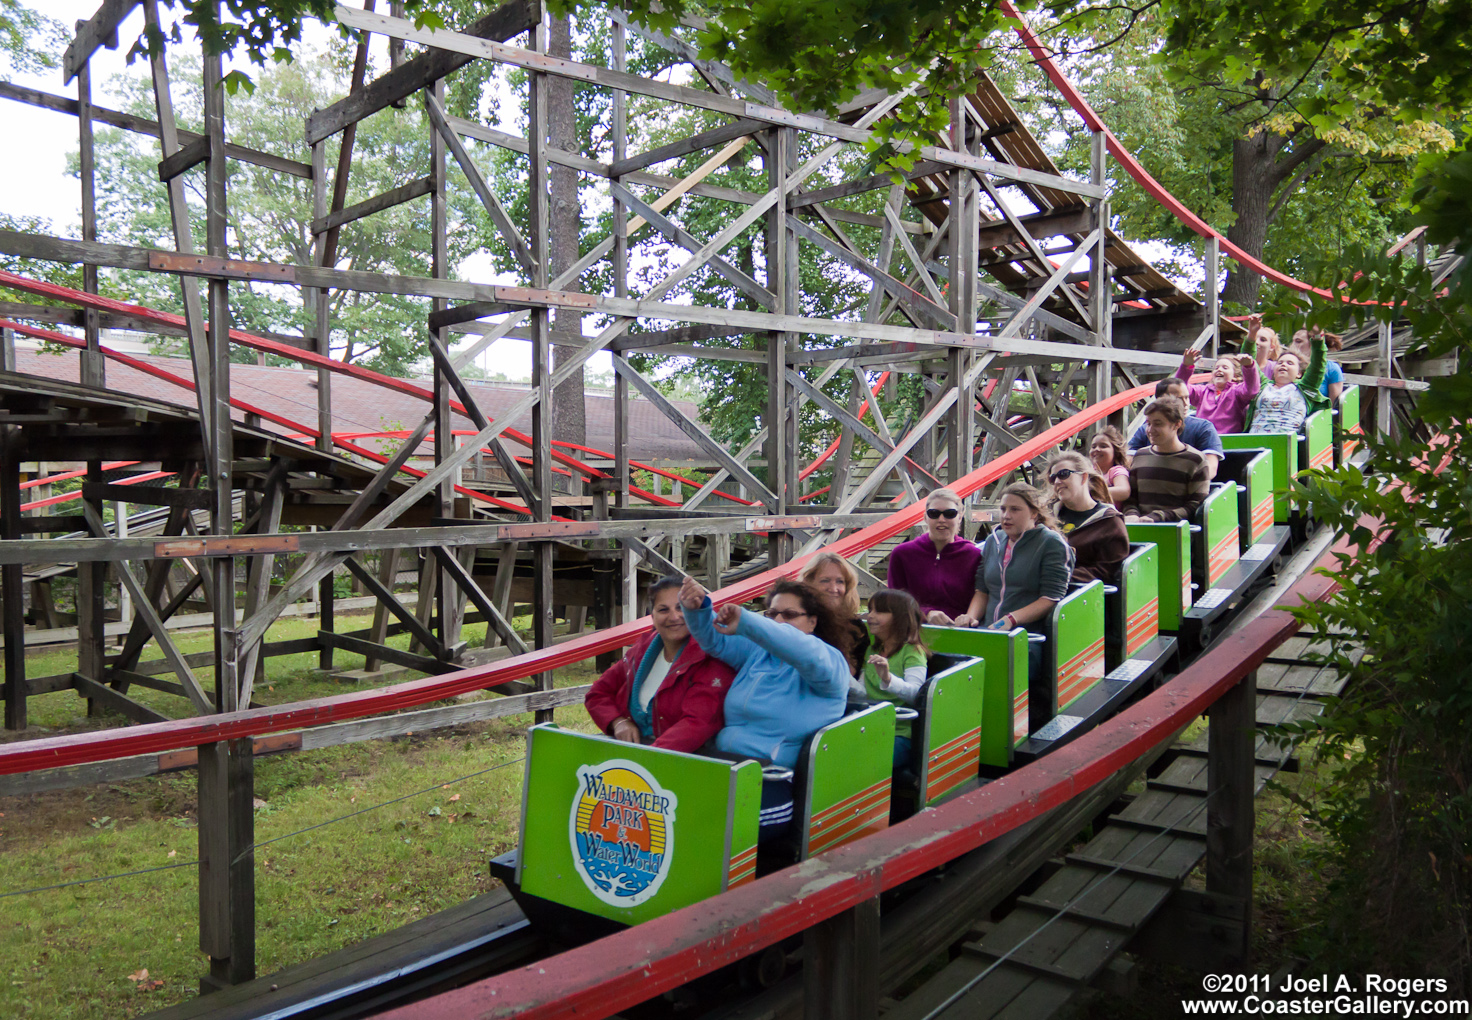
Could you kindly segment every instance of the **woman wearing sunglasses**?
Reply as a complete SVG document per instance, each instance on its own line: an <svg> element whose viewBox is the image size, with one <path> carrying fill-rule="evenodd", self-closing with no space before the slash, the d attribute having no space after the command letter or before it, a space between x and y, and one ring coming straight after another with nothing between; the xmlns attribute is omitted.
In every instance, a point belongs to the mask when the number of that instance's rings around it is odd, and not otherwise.
<svg viewBox="0 0 1472 1020"><path fill-rule="evenodd" d="M1108 500L1108 491L1103 478L1091 469L1089 461L1079 452L1069 451L1055 456L1048 465L1047 476L1053 491L1052 507L1062 532L1075 554L1075 564L1071 579L1076 582L1102 581L1112 584L1129 552L1129 538L1123 517Z"/></svg>
<svg viewBox="0 0 1472 1020"><path fill-rule="evenodd" d="M975 544L961 536L961 498L952 490L944 488L930 492L925 502L925 533L896 547L889 557L887 587L909 592L918 601L927 623L950 625L955 617L965 613L974 591L974 580L981 553Z"/></svg>
<svg viewBox="0 0 1472 1020"><path fill-rule="evenodd" d="M679 594L689 631L702 648L737 670L724 704L725 724L713 741L718 751L793 767L808 735L844 716L850 680L848 657L851 631L814 587L792 580L777 581L767 596L765 613L749 612L732 603L714 610L705 587L686 576ZM765 841L785 833L793 816L791 780L764 781L759 840Z"/></svg>

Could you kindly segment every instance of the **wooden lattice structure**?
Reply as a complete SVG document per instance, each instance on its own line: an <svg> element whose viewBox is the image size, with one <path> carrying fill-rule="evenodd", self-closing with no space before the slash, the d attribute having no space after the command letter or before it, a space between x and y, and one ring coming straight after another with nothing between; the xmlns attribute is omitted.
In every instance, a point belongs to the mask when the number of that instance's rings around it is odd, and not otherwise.
<svg viewBox="0 0 1472 1020"><path fill-rule="evenodd" d="M82 386L43 383L1 366L0 481L7 728L25 727L27 695L71 687L90 702L146 723L152 715L126 695L133 683L176 691L202 713L246 710L264 656L304 649L267 644L266 630L282 611L315 590L323 611L320 636L307 641L328 667L337 648L435 673L470 662L460 633L468 613L488 620L493 641L515 653L529 647L509 622L513 603L532 606L532 647L552 645L558 614L580 630L585 620L556 578L570 562L598 576L587 605L601 627L637 616L636 571L686 568L685 538L699 534L712 588L730 576L732 543L766 535L756 555L775 566L881 516L889 502L957 477L1076 411L1079 390L1090 403L1176 367L1180 350L1237 330L1219 318L1214 293L1200 300L1164 278L1110 229L1103 132L1095 133L1090 180L1063 176L988 77L952 104L949 131L924 145L903 184L885 175L834 181L828 171L839 152L862 143L903 97L865 92L832 117L783 109L769 93L698 57L693 46L613 16L611 67L548 56L546 14L536 0L511 0L457 31L422 31L400 17L339 7L345 26L397 40L391 70L367 81L361 52L351 93L307 120L310 165L231 143L218 56L204 56L204 132L190 135L176 127L167 50L150 61L158 118L150 122L93 105L89 61L138 7L157 26L156 0L105 0L64 56L76 100L4 84L0 96L76 115L81 149L82 237L69 239L0 231L4 253L84 266L81 293L5 279L43 302L0 308L17 319L81 327ZM332 379L365 372L330 359L331 295L345 290L432 298L426 333L436 369L422 419L380 468L333 449ZM211 957L214 986L254 974L251 784L253 747L239 740L200 752L201 944ZM176 244L168 252L99 243L92 130L97 121L158 137ZM768 385L764 426L743 450L728 451L629 363L632 352L759 361ZM232 158L313 181L313 260L304 266L234 260L226 235L226 165ZM292 442L232 418L231 343L293 357L318 370L316 443ZM431 168L421 181L347 207L355 124L406 100L423 104L432 135ZM186 409L106 395L105 324L187 337L198 403ZM674 508L654 507L631 486L629 406L637 395L671 418L721 470ZM26 678L22 568L36 562L76 564L80 661L74 678ZM612 469L594 470L552 445L550 410L555 386L597 352L610 351L617 376ZM393 277L336 268L338 236L344 225L406 202L428 203L433 277ZM446 176L457 163L524 271L523 286L503 286L448 278ZM613 233L562 274L549 271L549 173L555 163L607 184L613 206ZM523 69L531 119L526 138L450 116L443 105L445 79L477 59ZM547 144L548 83L554 76L609 91L613 112L609 161ZM460 371L482 348L514 331L532 341L532 388L494 421L481 412ZM245 280L296 286L315 315L315 331L284 340L232 329L232 289ZM803 244L823 251L871 283L864 313L846 321L805 316L798 267ZM19 511L22 464L62 458L86 463L82 513L28 518ZM629 152L628 96L702 109L727 123L644 153ZM843 427L828 500L803 502L795 422L808 401ZM185 312L180 320L97 297L100 266L176 275ZM464 144L469 137L527 154L529 230L519 231ZM179 654L165 624L190 596L170 586L171 567L184 559L213 612L214 646L206 664ZM922 375L926 403L905 429L858 411L882 369ZM347 569L381 606L369 634L336 634L332 627L333 573ZM689 257L645 289L630 268L630 224L641 220ZM625 64L630 34L672 51L695 70L686 85L632 75ZM666 301L681 280L717 271L757 305L757 311ZM154 461L181 476L180 487L118 490L102 469L113 458ZM757 150L768 179L765 192L734 192L704 179L745 145ZM104 593L110 582L126 588L137 614L119 655L106 651ZM683 193L729 202L729 220L716 235L697 236L674 207ZM162 507L157 535L125 538L103 519L107 501ZM552 359L552 315L602 316L610 323ZM535 686L511 689L496 715L568 704L544 673ZM764 229L764 267L754 276L721 257L735 238L758 223ZM398 550L421 550L419 601L412 611L392 592ZM457 491L461 469L487 450L501 466L504 489ZM193 238L181 174L205 167L205 239ZM650 172L675 156L710 151L711 158L682 180ZM843 197L885 189L882 217L842 209ZM559 463L581 476L588 499L568 500L553 483ZM415 478L399 470L422 443L433 443L434 464ZM735 355L704 340L759 335L762 348ZM610 266L612 294L579 289L585 271ZM729 483L751 504L712 512L711 494ZM1012 392L1025 382L1035 406L1021 428L1013 419ZM419 650L408 654L383 644L390 626L411 632ZM846 375L852 396L845 406L821 388ZM857 244L845 226L877 228L878 245ZM149 637L166 651L160 664L139 661ZM202 664L215 670L212 696L192 674ZM452 435L455 414L477 429L466 442ZM368 549L385 554L378 573L357 558ZM825 349L800 346L798 334L832 338ZM288 579L273 590L271 570L285 557ZM336 168L327 166L328 140L342 136ZM630 333L642 319L678 326ZM523 411L532 417L527 435L510 428ZM291 522L315 525L312 533L281 532ZM479 336L452 354L454 334ZM88 533L59 542L41 534Z"/></svg>

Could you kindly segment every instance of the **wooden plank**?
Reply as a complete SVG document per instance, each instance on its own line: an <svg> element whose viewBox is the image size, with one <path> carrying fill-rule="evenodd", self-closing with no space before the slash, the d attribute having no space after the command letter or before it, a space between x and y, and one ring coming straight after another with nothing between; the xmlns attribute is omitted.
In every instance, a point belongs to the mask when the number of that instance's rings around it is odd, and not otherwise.
<svg viewBox="0 0 1472 1020"><path fill-rule="evenodd" d="M306 750L456 726L582 704L591 685L584 685L507 696L460 704L319 727L301 732L302 748Z"/></svg>
<svg viewBox="0 0 1472 1020"><path fill-rule="evenodd" d="M211 140L207 137L200 137L158 163L157 171L159 180L164 183L168 182L207 160L211 157Z"/></svg>
<svg viewBox="0 0 1472 1020"><path fill-rule="evenodd" d="M324 643L341 650L366 655L373 655L383 660L433 675L458 672L460 667L425 656L405 652L391 646L378 644L351 636L319 630L319 639Z"/></svg>
<svg viewBox="0 0 1472 1020"><path fill-rule="evenodd" d="M425 108L433 126L446 143L470 186L477 195L509 249L516 258L529 278L535 278L537 261L526 241L474 163L460 138L447 122L445 112L431 92L424 93Z"/></svg>
<svg viewBox="0 0 1472 1020"><path fill-rule="evenodd" d="M716 460L730 475L738 480L756 497L771 507L776 506L777 496L722 446L709 436L701 425L683 413L651 383L630 366L624 359L613 359L617 375L624 378L683 432Z"/></svg>
<svg viewBox="0 0 1472 1020"><path fill-rule="evenodd" d="M437 48L431 41L429 49L377 78L343 99L307 117L305 138L307 145L313 145L376 112L405 99L455 70L471 62L472 56ZM533 28L540 18L540 6L527 0L510 0L474 21L462 31L465 36L504 40Z"/></svg>
<svg viewBox="0 0 1472 1020"><path fill-rule="evenodd" d="M149 1015L147 1020L244 1020L277 1010L293 1014L306 1011L308 1003L346 987L370 988L391 975L410 973L432 960L489 934L500 936L482 951L481 965L493 971L527 962L544 949L541 942L525 926L525 919L505 889L497 889L388 932L260 978L188 1000Z"/></svg>
<svg viewBox="0 0 1472 1020"><path fill-rule="evenodd" d="M311 179L312 171L309 165L273 154L227 142L224 147L226 157L305 179ZM6 98L73 116L78 116L79 108L76 100L0 81L0 98ZM103 107L92 105L92 119L136 133L158 138L163 134L159 122ZM186 145L204 137L196 132L177 130L178 140Z"/></svg>
<svg viewBox="0 0 1472 1020"><path fill-rule="evenodd" d="M168 717L128 697L124 694L78 673L72 676L72 685L82 696L124 716L135 722L144 723L164 722L169 721Z"/></svg>
<svg viewBox="0 0 1472 1020"><path fill-rule="evenodd" d="M310 228L313 234L322 234L332 229L410 201L432 192L434 184L432 177L423 177L312 221Z"/></svg>
<svg viewBox="0 0 1472 1020"><path fill-rule="evenodd" d="M184 488L169 488L139 485L121 485L110 483L98 485L83 483L83 498L155 506L176 507L184 509L208 509L213 496L209 490ZM61 520L73 520L76 518L61 518Z"/></svg>
<svg viewBox="0 0 1472 1020"><path fill-rule="evenodd" d="M118 28L138 4L138 0L104 0L94 17L78 25L75 36L63 54L64 83L69 84L99 48L117 49L118 43Z"/></svg>
<svg viewBox="0 0 1472 1020"><path fill-rule="evenodd" d="M338 5L334 10L339 21L349 27L443 48L581 82L671 101L772 125L791 127L851 143L867 143L871 133L865 126L851 126L814 115L796 114L782 109L582 63L551 57L532 51L448 31L419 30L405 20ZM901 142L898 147L943 164L979 171L1010 181L1027 182L1092 198L1104 197L1104 188L937 146L920 146ZM308 142L315 141L309 126Z"/></svg>
<svg viewBox="0 0 1472 1020"><path fill-rule="evenodd" d="M615 161L607 167L608 177L619 178L652 165L749 136L765 128L764 122L742 118L732 123L705 130L640 154Z"/></svg>

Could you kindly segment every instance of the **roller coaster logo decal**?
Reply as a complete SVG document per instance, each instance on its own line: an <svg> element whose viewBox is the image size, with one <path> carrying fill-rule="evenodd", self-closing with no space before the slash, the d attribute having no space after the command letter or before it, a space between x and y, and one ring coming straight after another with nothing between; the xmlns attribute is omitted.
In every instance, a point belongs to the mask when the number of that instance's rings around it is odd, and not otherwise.
<svg viewBox="0 0 1472 1020"><path fill-rule="evenodd" d="M607 905L632 908L655 896L669 871L674 849L673 841L676 801L674 793L663 788L646 769L631 761L621 759L577 767L578 793L573 800L570 821L570 837L575 868L591 892Z"/></svg>

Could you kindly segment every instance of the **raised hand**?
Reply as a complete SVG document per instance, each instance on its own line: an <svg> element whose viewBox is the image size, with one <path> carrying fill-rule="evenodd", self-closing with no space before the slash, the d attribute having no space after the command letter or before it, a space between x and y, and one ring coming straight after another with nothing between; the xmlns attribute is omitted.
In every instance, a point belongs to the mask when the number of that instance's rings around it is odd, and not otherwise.
<svg viewBox="0 0 1472 1020"><path fill-rule="evenodd" d="M885 657L876 654L868 657L868 664L874 667L879 681L880 686L887 689L890 683L891 677L888 661Z"/></svg>
<svg viewBox="0 0 1472 1020"><path fill-rule="evenodd" d="M728 635L736 634L740 618L743 611L739 604L729 603L718 608L715 612L715 629L721 633Z"/></svg>
<svg viewBox="0 0 1472 1020"><path fill-rule="evenodd" d="M1259 313L1250 314L1247 320L1247 328L1249 336L1253 336L1261 329L1263 322L1263 316Z"/></svg>
<svg viewBox="0 0 1472 1020"><path fill-rule="evenodd" d="M1193 368L1199 359L1201 354L1200 350L1193 348L1189 348L1183 354L1182 362L1185 366Z"/></svg>
<svg viewBox="0 0 1472 1020"><path fill-rule="evenodd" d="M683 608L687 610L694 610L699 609L708 594L707 589L691 577L687 575L684 579L680 590L679 597Z"/></svg>

